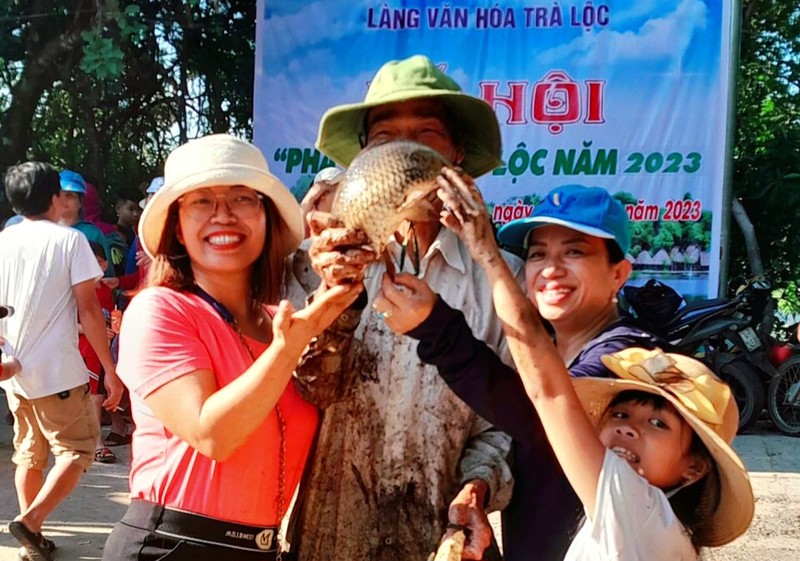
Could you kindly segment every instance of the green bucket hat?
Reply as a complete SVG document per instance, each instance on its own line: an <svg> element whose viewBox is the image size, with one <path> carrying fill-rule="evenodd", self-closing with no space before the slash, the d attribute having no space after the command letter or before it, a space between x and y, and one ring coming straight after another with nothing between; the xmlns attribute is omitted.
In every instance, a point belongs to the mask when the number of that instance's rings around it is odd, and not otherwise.
<svg viewBox="0 0 800 561"><path fill-rule="evenodd" d="M501 165L501 138L497 118L491 106L481 99L463 93L460 86L432 63L430 59L422 55L416 55L404 60L387 62L380 68L370 85L364 101L359 103L336 106L328 110L321 119L316 146L322 152L341 165L347 167L360 150L359 135L363 130L366 114L373 107L415 99L430 98L440 99L452 112L464 137L460 139L465 152L461 167L473 177L478 177Z"/></svg>

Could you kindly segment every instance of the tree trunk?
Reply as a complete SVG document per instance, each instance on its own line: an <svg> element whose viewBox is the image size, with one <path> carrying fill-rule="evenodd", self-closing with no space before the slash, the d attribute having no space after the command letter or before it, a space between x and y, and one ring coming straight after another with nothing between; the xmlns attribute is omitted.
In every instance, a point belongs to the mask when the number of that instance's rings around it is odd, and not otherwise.
<svg viewBox="0 0 800 561"><path fill-rule="evenodd" d="M732 213L743 235L744 239L752 276L765 276L765 271L753 224L749 218L744 207L738 199L734 197L732 201ZM769 335L774 324L776 304L774 298L769 298L764 310L764 317L758 318L760 334L764 337Z"/></svg>
<svg viewBox="0 0 800 561"><path fill-rule="evenodd" d="M82 45L81 29L73 29L66 33L53 38L44 46L39 54L28 58L21 76L11 91L11 102L0 123L0 135L3 145L0 155L0 166L6 167L25 159L26 152L30 144L31 132L31 124L40 99L45 91L52 86L58 76L53 70L65 56Z"/></svg>

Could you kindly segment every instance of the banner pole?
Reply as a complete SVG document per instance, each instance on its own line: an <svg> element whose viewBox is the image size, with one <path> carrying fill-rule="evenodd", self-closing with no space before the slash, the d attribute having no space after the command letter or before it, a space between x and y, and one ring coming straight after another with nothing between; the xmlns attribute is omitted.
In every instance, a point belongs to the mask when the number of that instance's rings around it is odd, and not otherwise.
<svg viewBox="0 0 800 561"><path fill-rule="evenodd" d="M738 95L738 72L741 44L741 5L740 0L732 0L730 9L732 10L731 21L729 84L727 97L728 113L726 128L725 168L724 168L720 251L721 251L720 273L718 288L718 296L726 296L730 264L730 253L731 243L730 239L732 216L733 184L733 153L736 135L736 107Z"/></svg>

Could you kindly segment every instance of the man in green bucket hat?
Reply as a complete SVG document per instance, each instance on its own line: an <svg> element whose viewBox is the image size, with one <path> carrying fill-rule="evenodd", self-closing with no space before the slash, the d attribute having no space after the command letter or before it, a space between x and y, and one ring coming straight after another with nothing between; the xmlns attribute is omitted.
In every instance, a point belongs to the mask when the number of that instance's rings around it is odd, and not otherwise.
<svg viewBox="0 0 800 561"><path fill-rule="evenodd" d="M505 507L511 495L512 481L507 461L511 439L482 420L442 382L435 368L421 363L416 354L416 343L389 321L392 311L371 306L388 279L385 262L363 248L363 233L346 229L329 214L309 213L312 241L308 254L296 253L291 286L312 289L320 282L303 274L313 268L328 287L340 282L363 281L366 289L359 307L350 310L312 345L295 375L303 396L324 409L318 443L298 517L296 550L303 561L350 559L422 560L434 549L449 522L470 527L464 559L482 559L493 538L484 513ZM335 107L323 114L316 147L345 168L362 148L397 139L412 139L435 149L474 178L500 165L501 143L498 123L492 108L481 99L462 93L460 86L423 55L384 64L373 79L363 102ZM432 286L451 306L464 312L474 334L510 360L486 279L457 236L435 221L403 224L386 248L397 272L414 272ZM508 254L510 266L521 277L522 262ZM416 237L415 249L403 246L411 229Z"/></svg>
<svg viewBox="0 0 800 561"><path fill-rule="evenodd" d="M461 149L460 158L450 160L473 177L479 177L501 165L501 142L499 126L493 109L483 100L463 93L459 85L446 75L425 56L417 55L404 60L387 62L378 72L371 83L363 102L333 107L323 115L316 144L317 148L339 164L347 167L364 145L368 126L380 120L380 116L387 112L406 113L405 108L410 108L410 113L428 114L452 130L454 144ZM373 143L387 140L377 131L373 131L368 140ZM427 144L424 129L409 138ZM440 150L446 157L451 155ZM440 144L430 147L437 149Z"/></svg>

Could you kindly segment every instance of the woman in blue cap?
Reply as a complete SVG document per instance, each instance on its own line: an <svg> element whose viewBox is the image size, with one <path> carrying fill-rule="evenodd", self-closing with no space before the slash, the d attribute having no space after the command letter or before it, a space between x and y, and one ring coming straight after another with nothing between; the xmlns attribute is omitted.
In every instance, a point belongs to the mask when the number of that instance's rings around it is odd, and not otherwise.
<svg viewBox="0 0 800 561"><path fill-rule="evenodd" d="M482 417L513 437L515 490L511 502L503 512L504 554L508 560L563 559L577 525L582 507L556 459L537 414L516 371L503 363L492 350L473 336L460 311L451 308L424 283L411 275L399 274L393 282L386 276L374 308L387 313L387 327L421 341L417 351L422 360L435 366L451 388ZM659 342L618 314L616 296L631 274L631 264L624 258L630 243L627 214L621 204L601 188L567 185L553 189L528 217L509 223L497 233L501 244L523 248L526 254L525 275L528 298L552 327L557 350L572 376L614 376L599 357L632 346L652 348ZM478 194L473 184L451 170L444 170L439 184ZM484 228L473 237L495 242L489 218L468 223L470 227ZM485 213L482 199L469 212ZM444 223L458 230L458 224Z"/></svg>

